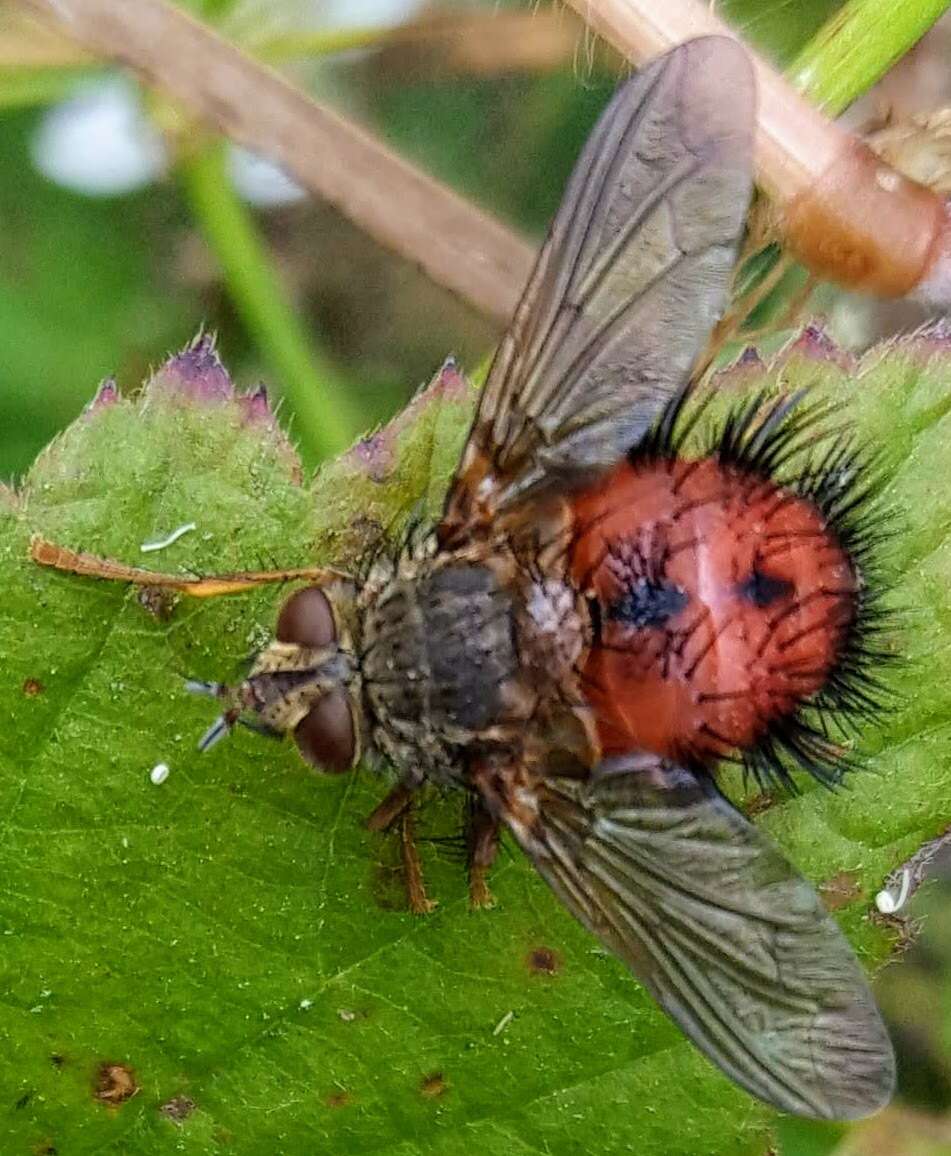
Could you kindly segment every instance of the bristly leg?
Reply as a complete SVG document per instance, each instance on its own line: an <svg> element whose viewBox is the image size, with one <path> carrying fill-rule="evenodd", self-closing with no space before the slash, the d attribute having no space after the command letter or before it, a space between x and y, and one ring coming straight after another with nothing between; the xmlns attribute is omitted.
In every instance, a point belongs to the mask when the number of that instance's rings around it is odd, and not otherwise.
<svg viewBox="0 0 951 1156"><path fill-rule="evenodd" d="M399 830L401 858L408 905L413 914L430 914L438 904L427 897L424 883L421 863L416 844L413 811L416 788L401 782L391 791L366 819L365 825L369 831L389 833L394 827Z"/></svg>
<svg viewBox="0 0 951 1156"><path fill-rule="evenodd" d="M427 896L424 883L421 863L415 839L415 826L412 806L408 806L403 811L398 821L400 833L402 862L408 903L411 913L419 915L430 914L437 907L437 901L431 900Z"/></svg>
<svg viewBox="0 0 951 1156"><path fill-rule="evenodd" d="M365 820L365 825L368 830L375 832L384 832L391 829L404 812L412 805L415 794L415 788L404 783L400 783L391 790Z"/></svg>
<svg viewBox="0 0 951 1156"><path fill-rule="evenodd" d="M470 795L467 802L465 832L469 881L469 903L472 910L491 908L496 904L486 881L486 875L496 858L499 846L499 821L488 809L478 796Z"/></svg>

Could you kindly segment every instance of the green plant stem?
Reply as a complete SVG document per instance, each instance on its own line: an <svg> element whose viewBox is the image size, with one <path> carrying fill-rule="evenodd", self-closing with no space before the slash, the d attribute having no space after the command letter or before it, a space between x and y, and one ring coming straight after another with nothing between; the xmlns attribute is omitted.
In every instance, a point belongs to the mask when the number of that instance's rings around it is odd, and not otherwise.
<svg viewBox="0 0 951 1156"><path fill-rule="evenodd" d="M948 0L849 0L819 30L793 61L787 71L788 77L795 86L829 115L838 115L853 101L869 89L918 41L949 7Z"/></svg>
<svg viewBox="0 0 951 1156"><path fill-rule="evenodd" d="M234 0L202 0L200 7L201 16L206 22L213 23L223 18L229 14L230 9L234 7Z"/></svg>
<svg viewBox="0 0 951 1156"><path fill-rule="evenodd" d="M234 193L226 172L223 146L216 144L203 148L182 165L182 177L196 221L219 262L234 301L247 327L269 359L294 410L298 434L313 458L326 458L342 450L359 430L361 421L337 374L308 337L290 301L255 226L251 213Z"/></svg>
<svg viewBox="0 0 951 1156"><path fill-rule="evenodd" d="M251 41L246 44L247 49L259 59L272 64L278 64L293 60L327 56L357 49L363 49L378 46L388 38L387 28L354 28L293 32L267 38L257 42Z"/></svg>

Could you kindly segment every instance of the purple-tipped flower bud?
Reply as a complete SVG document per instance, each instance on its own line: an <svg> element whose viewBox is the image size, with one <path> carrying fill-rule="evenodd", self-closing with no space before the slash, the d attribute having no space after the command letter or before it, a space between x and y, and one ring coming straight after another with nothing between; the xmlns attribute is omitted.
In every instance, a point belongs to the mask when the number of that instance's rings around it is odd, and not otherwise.
<svg viewBox="0 0 951 1156"><path fill-rule="evenodd" d="M234 394L232 382L217 353L214 335L202 331L186 349L170 358L149 381L147 391L153 395L157 393L172 394L176 393L199 402L212 403L231 399Z"/></svg>
<svg viewBox="0 0 951 1156"><path fill-rule="evenodd" d="M757 349L752 346L747 346L731 363L716 371L714 377L716 390L739 390L748 388L752 381L761 377L766 371L766 367Z"/></svg>
<svg viewBox="0 0 951 1156"><path fill-rule="evenodd" d="M753 346L746 346L733 363L733 368L752 368L758 371L765 369L765 365L757 349Z"/></svg>
<svg viewBox="0 0 951 1156"><path fill-rule="evenodd" d="M395 464L392 432L385 428L358 440L348 452L347 457L351 464L375 482L383 482L391 474Z"/></svg>
<svg viewBox="0 0 951 1156"><path fill-rule="evenodd" d="M839 346L829 335L820 322L812 321L804 326L799 334L786 347L780 356L785 357L799 355L814 361L829 362L843 368L847 368L852 365L854 360L851 354Z"/></svg>
<svg viewBox="0 0 951 1156"><path fill-rule="evenodd" d="M461 371L455 357L449 356L444 362L427 391L437 395L444 399L460 399L465 396L469 388L468 380Z"/></svg>
<svg viewBox="0 0 951 1156"><path fill-rule="evenodd" d="M271 406L267 388L263 383L259 383L257 387L238 396L236 400L245 424L250 425L264 424L272 426L275 422L275 413Z"/></svg>
<svg viewBox="0 0 951 1156"><path fill-rule="evenodd" d="M93 399L86 408L91 411L111 406L121 399L118 385L113 377L107 377L101 382Z"/></svg>
<svg viewBox="0 0 951 1156"><path fill-rule="evenodd" d="M255 388L236 396L234 400L243 425L261 430L262 437L270 436L283 459L284 459L295 482L302 481L302 470L300 460L292 443L280 426L274 409L271 405L268 391L264 383L259 383Z"/></svg>

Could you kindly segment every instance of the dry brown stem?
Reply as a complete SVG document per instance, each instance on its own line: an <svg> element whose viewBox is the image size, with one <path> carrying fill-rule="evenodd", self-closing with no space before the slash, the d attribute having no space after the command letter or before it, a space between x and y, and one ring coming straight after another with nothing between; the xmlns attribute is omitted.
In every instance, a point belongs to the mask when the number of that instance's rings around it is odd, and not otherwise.
<svg viewBox="0 0 951 1156"><path fill-rule="evenodd" d="M468 9L426 9L421 17L380 33L373 41L377 52L374 65L391 73L403 70L414 78L504 75L551 71L572 62L585 31L575 14L562 9L522 11L492 8ZM254 53L267 61L295 56L307 40L292 36L264 41ZM614 50L607 49L612 62L618 60Z"/></svg>
<svg viewBox="0 0 951 1156"><path fill-rule="evenodd" d="M755 153L756 181L778 206L783 237L790 250L818 276L864 292L895 297L916 293L941 304L951 296L951 237L943 198L890 168L861 143L803 99L787 81L748 47L756 75L759 104ZM636 64L694 36L735 34L715 16L710 4L698 0L568 0L585 20Z"/></svg>
<svg viewBox="0 0 951 1156"><path fill-rule="evenodd" d="M98 53L125 64L236 141L280 164L308 189L321 196L379 242L420 267L433 280L469 302L479 311L504 323L509 318L528 275L533 255L531 245L444 185L416 169L362 129L314 101L274 72L164 0L22 0L30 9L52 19L78 41Z"/></svg>
<svg viewBox="0 0 951 1156"><path fill-rule="evenodd" d="M531 247L487 214L403 160L362 129L309 98L272 71L163 0L21 0L33 10L55 18L77 41L129 66L235 140L276 161L377 240L422 268L428 276L500 323L509 319L531 266ZM756 153L757 181L778 205L787 247L819 276L871 293L893 296L916 293L939 303L951 297L951 230L942 197L902 176L802 98L771 66L751 52L758 83L759 102ZM697 34L732 34L700 0L569 0L588 24L637 63Z"/></svg>

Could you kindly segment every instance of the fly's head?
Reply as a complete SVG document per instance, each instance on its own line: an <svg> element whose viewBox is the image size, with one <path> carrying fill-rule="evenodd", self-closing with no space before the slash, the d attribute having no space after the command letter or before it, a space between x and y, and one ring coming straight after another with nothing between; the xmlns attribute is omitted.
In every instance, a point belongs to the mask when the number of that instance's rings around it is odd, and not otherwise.
<svg viewBox="0 0 951 1156"><path fill-rule="evenodd" d="M357 764L365 746L357 640L356 588L351 581L339 578L326 585L311 585L295 591L284 602L278 616L274 639L256 655L246 679L235 686L191 681L188 685L193 692L215 697L225 705L222 713L201 739L200 748L205 751L239 724L274 736L292 735L303 759L315 768L332 774L348 771Z"/></svg>

